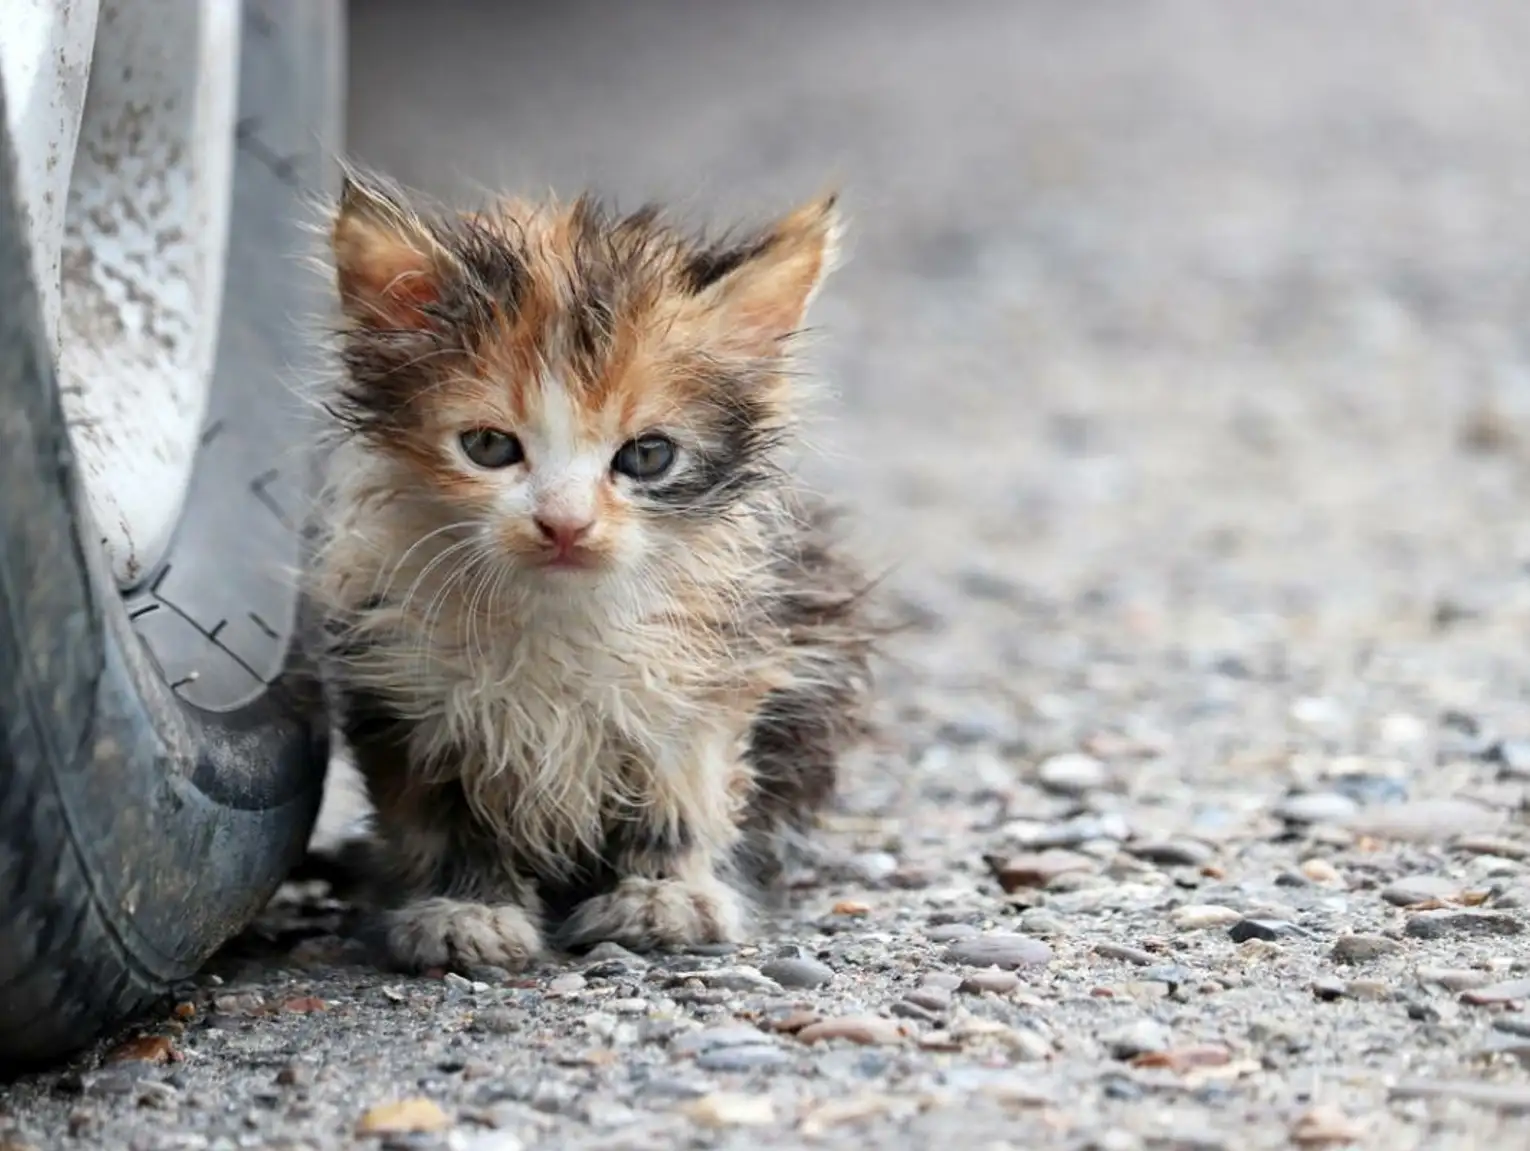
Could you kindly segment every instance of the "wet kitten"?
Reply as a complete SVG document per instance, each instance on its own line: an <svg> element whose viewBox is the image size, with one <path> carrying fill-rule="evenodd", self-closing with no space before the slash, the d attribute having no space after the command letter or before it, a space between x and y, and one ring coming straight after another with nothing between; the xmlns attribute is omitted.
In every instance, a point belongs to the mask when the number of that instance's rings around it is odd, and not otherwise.
<svg viewBox="0 0 1530 1151"><path fill-rule="evenodd" d="M833 262L838 224L833 198L809 204L746 239L712 244L678 233L650 209L618 218L586 198L569 205L510 202L473 216L421 210L383 182L351 176L332 224L345 375L331 406L344 433L333 459L330 532L316 575L331 617L330 673L347 737L376 809L368 862L392 958L405 965L520 964L543 948L613 940L635 948L733 940L746 928L744 889L769 875L777 835L807 823L833 790L838 756L862 735L868 648L859 575L833 548L824 511L798 494L780 464L799 397L788 353L810 301Z"/></svg>

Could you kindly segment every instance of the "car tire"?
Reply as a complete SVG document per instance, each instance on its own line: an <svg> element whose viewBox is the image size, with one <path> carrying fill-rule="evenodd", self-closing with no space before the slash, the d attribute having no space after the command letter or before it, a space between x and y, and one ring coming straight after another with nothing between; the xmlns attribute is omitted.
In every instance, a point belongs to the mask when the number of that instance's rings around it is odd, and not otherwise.
<svg viewBox="0 0 1530 1151"><path fill-rule="evenodd" d="M311 412L299 393L321 368L302 322L324 308L323 284L312 268L310 217L317 195L334 194L341 121L344 8L340 0L246 0L243 15L238 132L225 289L209 410L186 501L168 556L136 591L123 595L113 578L81 482L42 324L17 192L16 161L8 138L0 150L0 1066L8 1071L69 1054L158 999L251 920L303 853L320 803L328 754L328 722L312 663L313 611L297 591L316 481Z"/></svg>

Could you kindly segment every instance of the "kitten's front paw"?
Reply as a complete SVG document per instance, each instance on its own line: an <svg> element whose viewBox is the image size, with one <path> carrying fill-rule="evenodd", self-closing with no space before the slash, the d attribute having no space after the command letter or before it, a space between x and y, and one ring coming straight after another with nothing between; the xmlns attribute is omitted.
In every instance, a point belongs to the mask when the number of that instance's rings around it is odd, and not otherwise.
<svg viewBox="0 0 1530 1151"><path fill-rule="evenodd" d="M560 935L565 946L576 947L609 940L635 950L702 943L731 942L740 939L745 921L740 896L719 880L690 881L675 879L656 880L631 877L621 880L613 891L587 900L576 909Z"/></svg>
<svg viewBox="0 0 1530 1151"><path fill-rule="evenodd" d="M415 969L461 965L493 965L512 970L523 966L542 949L539 929L525 910L514 904L487 905L444 898L429 898L388 913L386 939L390 954L398 964Z"/></svg>

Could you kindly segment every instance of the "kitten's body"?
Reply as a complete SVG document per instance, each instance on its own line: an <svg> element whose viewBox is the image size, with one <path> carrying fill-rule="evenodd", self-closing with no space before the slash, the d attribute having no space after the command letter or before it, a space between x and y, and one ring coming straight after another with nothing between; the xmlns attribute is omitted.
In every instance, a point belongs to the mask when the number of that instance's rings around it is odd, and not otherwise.
<svg viewBox="0 0 1530 1151"><path fill-rule="evenodd" d="M774 466L793 412L784 348L832 257L832 206L814 204L738 247L699 249L646 214L615 221L582 201L569 208L512 205L475 219L420 218L392 191L350 184L334 229L349 373L336 407L350 433L334 456L333 524L318 573L335 640L331 669L347 734L377 812L371 859L395 957L406 964L519 963L540 949L546 931L568 946L609 938L636 946L736 939L744 924L739 884L765 867L771 835L810 816L832 790L836 756L859 735L867 656L856 577L830 547L823 518ZM479 467L460 454L484 427L510 436L483 441L516 462ZM652 476L618 466L635 443L644 468L665 441L671 465Z"/></svg>

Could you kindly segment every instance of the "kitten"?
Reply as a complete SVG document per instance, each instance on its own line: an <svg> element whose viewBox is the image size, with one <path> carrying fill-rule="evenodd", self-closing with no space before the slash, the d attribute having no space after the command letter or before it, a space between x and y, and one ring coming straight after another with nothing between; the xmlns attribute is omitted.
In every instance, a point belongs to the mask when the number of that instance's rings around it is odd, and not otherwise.
<svg viewBox="0 0 1530 1151"><path fill-rule="evenodd" d="M343 378L330 407L343 433L332 458L331 523L316 575L331 622L328 667L346 735L376 811L368 858L388 949L401 965L522 964L550 943L573 949L609 939L636 949L736 940L745 929L746 888L770 879L781 833L806 826L833 791L838 756L863 735L869 647L860 574L834 549L826 511L798 493L782 466L800 396L789 353L810 301L833 263L839 223L832 196L735 242L709 242L677 232L652 208L617 217L586 197L569 204L508 202L476 215L422 210L389 184L351 175L330 231L341 306Z"/></svg>

